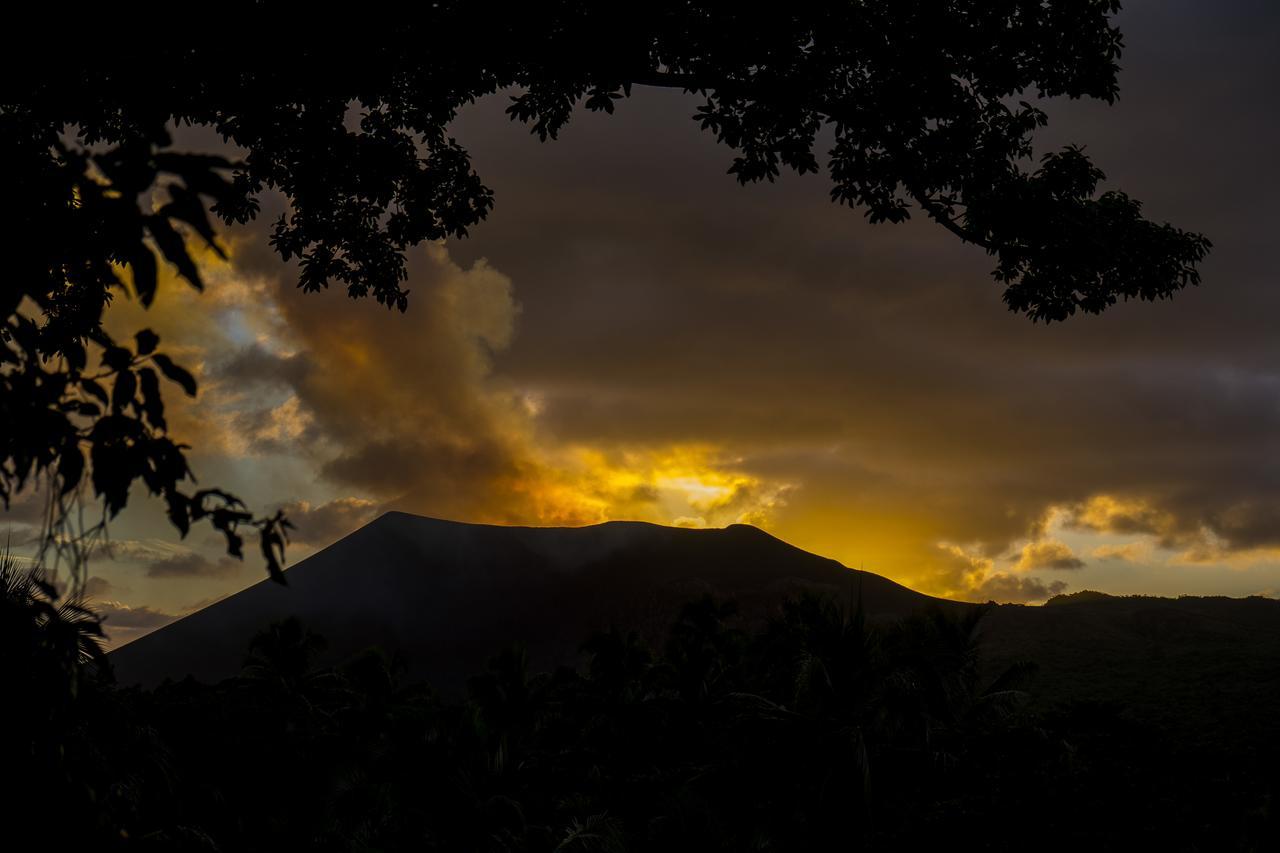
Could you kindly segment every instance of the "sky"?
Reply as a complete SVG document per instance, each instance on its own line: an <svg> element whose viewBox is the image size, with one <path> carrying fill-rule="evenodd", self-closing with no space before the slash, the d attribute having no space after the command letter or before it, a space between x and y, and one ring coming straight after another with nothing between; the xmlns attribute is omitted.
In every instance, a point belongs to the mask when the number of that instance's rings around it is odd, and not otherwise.
<svg viewBox="0 0 1280 853"><path fill-rule="evenodd" d="M231 263L205 259L210 286L200 295L169 279L151 311L118 299L107 324L123 334L147 325L199 376L202 394L171 417L172 433L191 444L200 485L219 484L261 511L284 506L299 529L287 555L293 563L391 508L468 522L570 526L624 518L694 526L752 523L800 547L940 596L1036 604L1056 593L1095 589L1117 594L1280 595L1280 349L1273 207L1280 194L1280 123L1272 87L1280 77L1280 9L1266 0L1209 2L1130 2L1119 20L1127 41L1118 104L1051 102L1043 149L1081 142L1115 186L1144 201L1148 217L1207 234L1215 243L1200 286L1168 302L1120 304L1103 315L1039 326L1004 309L988 257L923 219L878 227L829 202L824 174L742 188L725 173L733 155L689 120L697 101L676 91L637 89L613 116L580 113L554 143L542 144L503 115L503 95L468 108L453 129L496 196L495 212L465 240L419 247L411 256L410 309L404 316L336 291L306 296L264 240L269 217L227 236ZM261 564L226 559L207 529L181 540L140 493L111 528L112 551L94 556L90 588L119 643L263 578ZM29 501L8 513L11 532L30 532L35 506Z"/></svg>

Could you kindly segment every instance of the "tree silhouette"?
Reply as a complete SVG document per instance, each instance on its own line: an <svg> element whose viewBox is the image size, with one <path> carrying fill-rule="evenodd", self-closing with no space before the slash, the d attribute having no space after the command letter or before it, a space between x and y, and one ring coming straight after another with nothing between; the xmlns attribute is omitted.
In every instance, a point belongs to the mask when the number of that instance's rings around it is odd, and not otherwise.
<svg viewBox="0 0 1280 853"><path fill-rule="evenodd" d="M39 29L27 35L54 60L33 71L16 52L5 55L0 100L0 152L9 171L3 203L11 263L0 297L3 343L0 349L0 496L6 503L36 477L47 481L54 527L84 483L111 518L125 506L136 483L163 500L180 534L204 519L225 535L229 554L241 555L243 531L256 528L268 569L278 581L286 528L283 517L254 517L235 496L216 489L190 490L185 446L167 432L162 377L194 396L197 382L145 328L129 340L116 340L101 326L104 307L119 294L152 304L160 258L197 290L204 284L189 238L221 255L214 224L244 224L257 217L264 193L282 194L288 209L272 226L270 243L284 261L298 261L298 287L312 292L334 285L404 312L408 305L404 252L421 241L463 236L487 215L495 200L448 129L460 107L495 92L514 91L508 112L544 140L554 138L578 107L612 113L636 86L672 87L700 96L695 120L735 153L729 171L742 184L774 179L782 169L817 171L820 131L834 139L826 155L832 201L862 210L872 222L901 222L917 211L991 254L1009 308L1046 322L1103 310L1120 299L1163 299L1198 279L1207 239L1142 217L1139 203L1118 191L1098 192L1103 175L1078 146L1033 159L1033 134L1048 121L1036 99L1052 97L1115 99L1121 35L1111 22L1119 0L873 0L797 4L766 10L729 2L654 3L620 21L609 5L562 0L491 11L482 5L452 0L390 18L366 13L337 25L283 4L232 0L217 7L220 25L189 27L148 40L146 24L166 17L161 5L115 10L86 26ZM210 127L237 153L221 156L173 150L173 126Z"/></svg>
<svg viewBox="0 0 1280 853"><path fill-rule="evenodd" d="M324 639L307 630L296 617L290 617L266 627L252 638L243 664L242 677L274 684L289 690L297 690L314 672L314 659L325 647Z"/></svg>
<svg viewBox="0 0 1280 853"><path fill-rule="evenodd" d="M280 850L773 850L1025 850L1029 836L1044 850L1128 850L1150 842L1171 850L1272 850L1280 836L1274 812L1275 749L1263 730L1241 732L1233 749L1196 747L1128 708L1084 700L1096 686L1082 681L1067 705L1041 710L1005 699L1026 668L983 668L979 630L987 608L922 613L899 623L863 620L859 611L813 595L783 603L765 623L736 617L720 601L694 601L674 619L663 651L646 650L635 636L613 629L588 641L586 667L536 674L518 648L499 653L463 695L434 694L427 685L399 683L394 657L369 649L332 668L308 662L321 643L297 620L274 624L250 640L245 671L216 685L187 679L148 690L113 686L71 633L51 628L53 594L11 563L0 563L0 632L12 642L0 648L5 694L0 809L6 840L24 840L24 828L51 829L51 849ZM1176 711L1214 724L1212 702ZM717 674L690 691L688 673ZM1212 693L1238 686L1216 673ZM1170 676L1186 675L1171 661Z"/></svg>

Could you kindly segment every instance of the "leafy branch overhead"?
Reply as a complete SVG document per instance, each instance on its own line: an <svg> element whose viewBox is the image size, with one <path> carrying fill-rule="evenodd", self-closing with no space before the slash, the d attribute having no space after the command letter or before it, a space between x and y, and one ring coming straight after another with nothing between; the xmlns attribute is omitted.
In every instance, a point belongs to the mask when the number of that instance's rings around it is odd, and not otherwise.
<svg viewBox="0 0 1280 853"><path fill-rule="evenodd" d="M4 203L15 250L0 300L4 347L0 347L1 497L6 503L35 476L50 475L67 495L86 477L111 516L123 508L135 483L163 498L179 532L207 518L239 555L241 528L256 527L273 576L285 542L282 517L254 518L234 496L217 490L187 491L186 447L167 435L161 377L194 396L197 382L145 329L127 346L102 329L103 310L117 293L153 303L161 258L195 289L204 286L188 239L220 255L215 224L244 224L257 217L264 192L284 196L288 212L271 225L270 244L284 261L296 261L305 292L340 284L350 294L406 311L405 250L423 241L463 237L490 212L495 200L448 129L460 108L494 92L513 91L508 112L545 140L554 138L579 107L612 114L639 85L682 89L701 99L693 118L733 152L729 172L743 184L776 178L783 169L829 172L832 201L862 210L872 222L898 223L919 212L990 254L1009 309L1046 322L1103 310L1123 299L1161 300L1200 280L1197 266L1211 246L1203 236L1144 218L1139 202L1116 190L1100 192L1103 175L1079 146L1034 158L1034 134L1048 122L1037 100L1053 97L1116 99L1121 36L1112 23L1116 0L882 0L797 4L761 11L737 2L654 3L621 22L605 3L547 2L492 12L479 3L445 2L391 18L368 14L336 26L282 4L231 1L218 12L235 25L188 28L129 51L148 21L146 7L66 31L38 30L31 36L59 60L32 74L15 52L5 56L0 95L0 147L10 167ZM173 151L170 128L204 126L219 134L239 159Z"/></svg>

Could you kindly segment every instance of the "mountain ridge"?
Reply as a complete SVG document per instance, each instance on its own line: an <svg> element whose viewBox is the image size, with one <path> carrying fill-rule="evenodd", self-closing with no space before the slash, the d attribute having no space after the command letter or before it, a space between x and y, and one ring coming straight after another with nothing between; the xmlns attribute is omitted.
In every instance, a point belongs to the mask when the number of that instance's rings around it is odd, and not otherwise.
<svg viewBox="0 0 1280 853"><path fill-rule="evenodd" d="M592 632L617 624L658 639L677 604L705 593L736 599L746 617L762 618L786 596L806 589L859 598L871 618L897 617L932 605L967 606L926 596L881 577L805 551L751 525L737 524L721 528L681 528L636 521L612 521L576 528L470 524L390 511L286 570L287 587L264 580L112 651L110 659L120 683L150 685L188 675L212 681L237 674L249 637L269 623L294 615L330 642L325 656L332 662L376 644L402 653L412 673L442 685L455 685L503 647L518 642L527 646L532 664L548 668L576 661L578 645Z"/></svg>

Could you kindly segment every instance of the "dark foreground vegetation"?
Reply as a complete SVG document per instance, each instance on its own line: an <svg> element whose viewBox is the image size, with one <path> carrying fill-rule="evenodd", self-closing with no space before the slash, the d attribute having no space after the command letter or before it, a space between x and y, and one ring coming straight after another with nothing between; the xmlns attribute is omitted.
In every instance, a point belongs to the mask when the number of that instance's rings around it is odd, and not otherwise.
<svg viewBox="0 0 1280 853"><path fill-rule="evenodd" d="M982 608L959 615L926 613L888 625L868 624L857 607L813 596L790 600L763 626L740 625L731 604L707 598L688 603L671 622L665 646L651 650L634 635L607 631L586 641L580 671L531 674L519 649L505 650L457 696L438 695L426 684L400 682L401 661L374 648L332 669L310 665L324 641L295 620L275 623L250 640L242 674L212 686L189 680L148 691L115 687L98 646L101 628L93 612L56 599L54 589L10 565L0 570L0 650L4 665L3 735L4 833L25 843L7 849L598 851L1026 850L1278 850L1270 743L1240 754L1213 753L1172 740L1122 707L1068 701L1046 708L1027 700L1035 690L1034 665L1019 663L988 676L979 659Z"/></svg>

